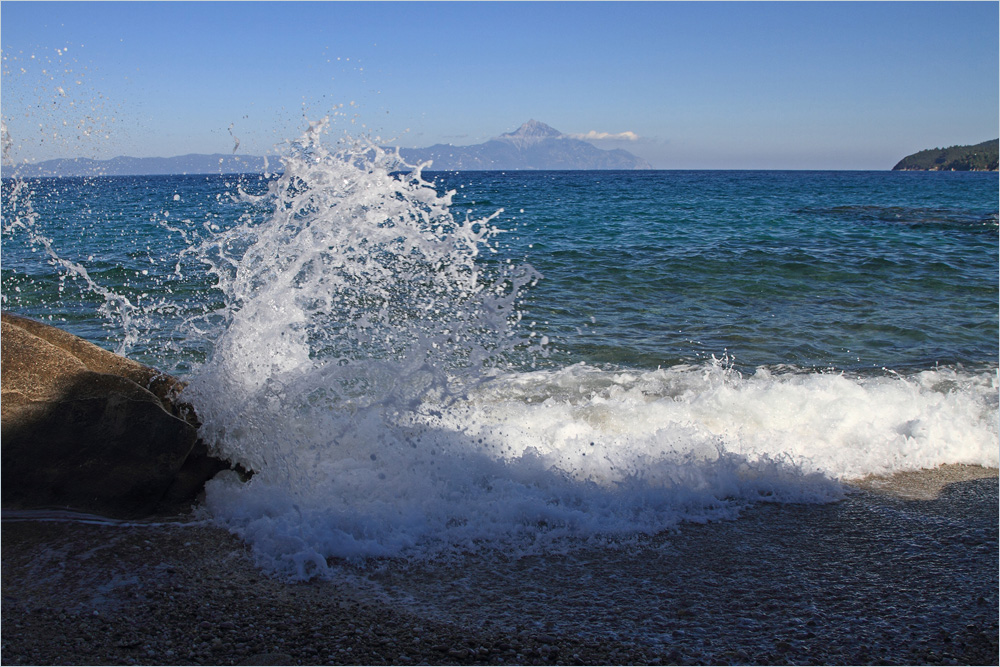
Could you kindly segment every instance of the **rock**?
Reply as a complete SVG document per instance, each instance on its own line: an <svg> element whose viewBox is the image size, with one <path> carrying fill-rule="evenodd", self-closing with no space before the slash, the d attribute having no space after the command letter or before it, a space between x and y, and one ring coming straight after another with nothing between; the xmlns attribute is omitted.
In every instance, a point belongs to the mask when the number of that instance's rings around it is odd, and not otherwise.
<svg viewBox="0 0 1000 667"><path fill-rule="evenodd" d="M184 384L168 375L105 350L59 329L7 313L0 315L2 359L0 410L2 417L2 499L5 507L22 508L58 506L123 518L146 516L166 504L191 500L210 477L227 465L209 456L206 447L197 440L197 420L192 408L176 399Z"/></svg>

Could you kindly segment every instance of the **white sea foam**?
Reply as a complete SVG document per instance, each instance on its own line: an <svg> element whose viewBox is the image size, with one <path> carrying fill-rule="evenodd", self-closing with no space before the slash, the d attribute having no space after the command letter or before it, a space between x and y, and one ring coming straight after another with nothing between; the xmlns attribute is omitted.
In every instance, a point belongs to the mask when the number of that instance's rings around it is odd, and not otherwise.
<svg viewBox="0 0 1000 667"><path fill-rule="evenodd" d="M300 449L284 452L284 474L263 473L244 485L233 478L216 480L209 485L208 502L213 512L253 543L266 566L301 577L325 570L327 556L437 555L470 549L496 547L519 553L565 547L565 538L599 539L669 529L684 521L731 518L752 502L827 502L843 497L840 482L866 475L962 463L997 467L996 374L976 375L947 370L930 371L908 378L890 376L857 378L836 374L758 372L747 378L718 364L643 372L610 372L579 365L559 371L510 374L478 389L473 396L433 414L344 413L326 423L336 429L306 434L295 424Z"/></svg>
<svg viewBox="0 0 1000 667"><path fill-rule="evenodd" d="M505 361L540 351L518 327L517 298L536 277L531 268L483 263L476 258L491 249L492 220L456 220L449 209L450 195L439 197L416 173L397 178L398 160L369 143L351 144L329 153L320 141L324 126L318 123L294 146L283 174L260 201L267 213L212 236L191 250L216 274L226 306L192 325L193 334L214 340L213 357L193 376L188 393L204 423L202 433L218 451L256 471L249 483L224 474L207 486L207 506L214 516L251 542L263 566L304 579L329 571L331 558L440 556L489 547L524 553L671 529L684 521L732 518L753 502L827 502L843 497L842 480L950 463L998 464L997 374L941 369L906 377L890 374L860 378L841 374L767 370L744 376L721 362L648 371L613 371L580 364L559 370L521 371Z"/></svg>
<svg viewBox="0 0 1000 667"><path fill-rule="evenodd" d="M717 361L703 366L685 366L642 372L608 372L580 364L557 372L522 374L491 386L488 406L483 411L518 432L517 440L537 446L558 465L582 478L608 478L619 482L627 470L629 475L647 475L652 464L685 455L710 455L713 450L752 461L773 460L800 471L838 480L959 463L998 466L997 379L995 371L972 373L951 369L929 370L908 377L892 374L861 377L841 373L773 372L763 367L747 377ZM588 442L602 443L607 450L596 457L583 458Z"/></svg>

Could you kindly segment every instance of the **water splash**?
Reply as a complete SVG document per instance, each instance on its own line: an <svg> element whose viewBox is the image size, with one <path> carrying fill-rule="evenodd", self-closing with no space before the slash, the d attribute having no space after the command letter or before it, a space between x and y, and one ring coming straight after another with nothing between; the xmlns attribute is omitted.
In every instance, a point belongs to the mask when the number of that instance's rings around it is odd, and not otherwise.
<svg viewBox="0 0 1000 667"><path fill-rule="evenodd" d="M724 449L716 436L683 427L652 435L630 444L615 434L592 433L604 456L594 456L590 468L570 465L588 455L584 432L549 436L534 430L544 419L517 390L533 355L544 353L544 342L520 326L519 297L539 276L529 267L497 259L495 217L458 220L450 210L452 193L440 195L421 178L422 166L411 169L370 140L346 139L335 152L323 144L326 122L317 122L291 147L282 173L262 196L243 195L254 207L234 226L203 239L187 252L207 265L224 297L224 306L191 324L192 334L213 340L213 356L194 376L186 393L203 421L202 434L218 452L257 472L248 483L224 475L207 485L207 506L214 515L251 543L265 567L302 579L329 571L329 559L383 556L438 556L491 546L523 553L556 545L566 538L590 540L665 529L681 521L731 517L753 500L829 501L842 493L835 482L783 460L761 456L752 460ZM564 428L580 429L579 419L566 419Z"/></svg>
<svg viewBox="0 0 1000 667"><path fill-rule="evenodd" d="M32 248L42 248L49 264L55 268L58 274L59 292L64 292L66 280L81 280L85 290L101 297L100 314L117 325L124 334L115 351L120 354L126 354L140 339L141 331L138 321L144 317L139 308L126 296L103 286L93 279L83 264L66 259L60 255L52 238L43 233L38 226L38 214L35 210L29 183L19 176L10 155L13 141L6 122L0 122L0 130L2 149L2 164L13 169L13 176L4 183L4 205L5 213L2 225L2 234L5 238L15 234L23 234ZM3 304L7 304L8 295L4 293L0 299Z"/></svg>
<svg viewBox="0 0 1000 667"><path fill-rule="evenodd" d="M209 324L197 334L214 339L212 359L192 379L190 393L198 402L205 437L247 466L263 470L268 452L304 422L299 412L386 410L391 412L419 410L460 397L470 384L481 381L519 346L516 303L522 289L537 277L530 267L487 266L476 259L497 232L491 220L456 220L449 211L451 192L441 196L421 178L419 167L405 174L400 159L369 141L348 139L339 151L331 151L320 141L328 125L320 120L292 145L281 175L262 196L241 195L257 204L261 215L246 213L238 224L211 237L188 250L208 265L226 304L201 322Z"/></svg>

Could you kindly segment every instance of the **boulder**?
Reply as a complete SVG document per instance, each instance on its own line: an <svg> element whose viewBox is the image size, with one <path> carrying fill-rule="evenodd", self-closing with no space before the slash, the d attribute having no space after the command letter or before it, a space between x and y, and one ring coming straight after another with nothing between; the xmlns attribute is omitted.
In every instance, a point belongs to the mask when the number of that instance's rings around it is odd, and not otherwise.
<svg viewBox="0 0 1000 667"><path fill-rule="evenodd" d="M171 505L192 501L206 480L228 465L210 456L197 436L198 421L192 408L177 399L183 384L173 377L110 352L59 329L4 312L0 317L0 386L0 450L2 454L2 499L4 507L21 509L58 506L123 518L142 517Z"/></svg>

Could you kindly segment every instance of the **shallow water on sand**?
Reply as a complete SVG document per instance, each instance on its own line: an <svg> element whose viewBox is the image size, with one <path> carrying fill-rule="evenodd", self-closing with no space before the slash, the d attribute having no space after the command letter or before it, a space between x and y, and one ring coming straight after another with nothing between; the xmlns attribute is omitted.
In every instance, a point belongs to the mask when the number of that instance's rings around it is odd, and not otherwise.
<svg viewBox="0 0 1000 667"><path fill-rule="evenodd" d="M295 585L261 576L246 548L214 528L173 521L147 526L98 522L4 521L4 661L11 664L68 663L75 655L93 663L242 664L266 654L286 663L410 664L992 664L997 662L998 538L996 471L954 468L917 474L924 489L948 483L933 500L904 499L915 480L880 480L882 490L858 490L837 503L810 506L760 505L747 509L738 521L711 522L603 548L589 548L517 558L481 550L434 562L376 558L363 567L341 562L334 577Z"/></svg>
<svg viewBox="0 0 1000 667"><path fill-rule="evenodd" d="M633 649L648 650L670 662L719 664L751 662L866 664L909 660L907 656L930 650L955 656L959 637L972 632L997 639L997 479L993 470L992 477L954 485L935 500L913 501L872 491L856 491L834 505L799 507L768 505L747 510L739 521L686 526L681 530L609 548L515 559L471 555L451 562L398 567L387 563L370 575L376 590L406 609L470 626L517 636L539 637L556 647L562 637L617 646L623 658Z"/></svg>

